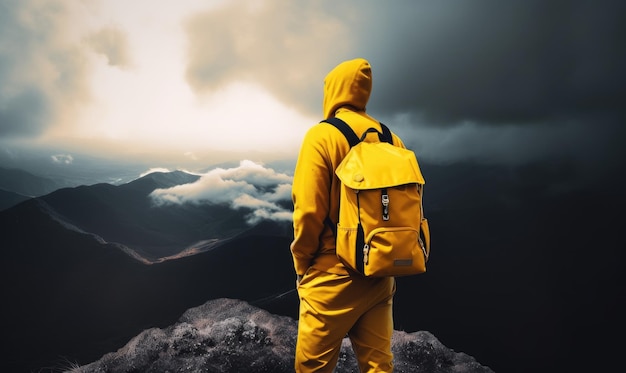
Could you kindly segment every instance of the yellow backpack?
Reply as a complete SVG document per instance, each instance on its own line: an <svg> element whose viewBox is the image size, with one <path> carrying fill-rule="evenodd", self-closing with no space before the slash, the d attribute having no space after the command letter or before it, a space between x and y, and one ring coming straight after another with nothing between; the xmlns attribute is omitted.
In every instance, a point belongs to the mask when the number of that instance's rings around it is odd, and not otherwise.
<svg viewBox="0 0 626 373"><path fill-rule="evenodd" d="M365 276L376 277L414 275L426 272L426 265L430 252L430 235L428 221L424 216L422 201L425 181L419 168L415 154L410 150L393 145L391 133L387 127L381 123L382 133L373 128L368 129L360 139L348 125L338 118L331 118L324 121L330 123L342 132L352 147L335 171L341 183L339 214L339 220L336 227L327 219L336 235L336 251L339 258L347 267ZM377 132L380 141L376 142L363 141L369 132Z"/></svg>

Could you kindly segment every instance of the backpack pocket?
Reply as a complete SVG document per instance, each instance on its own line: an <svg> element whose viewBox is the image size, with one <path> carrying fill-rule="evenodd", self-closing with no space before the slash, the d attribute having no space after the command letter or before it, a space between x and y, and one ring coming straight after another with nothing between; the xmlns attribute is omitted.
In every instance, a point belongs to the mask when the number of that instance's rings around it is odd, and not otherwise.
<svg viewBox="0 0 626 373"><path fill-rule="evenodd" d="M357 227L345 227L340 224L337 225L336 244L336 255L345 266L354 271L362 273L363 269L363 247L357 248L359 231Z"/></svg>
<svg viewBox="0 0 626 373"><path fill-rule="evenodd" d="M429 250L420 236L420 231L412 227L382 227L373 230L366 238L366 244L363 252L364 274L367 276L377 277L390 276L401 276L419 274L426 272L426 262L428 258ZM429 245L429 237L427 241Z"/></svg>

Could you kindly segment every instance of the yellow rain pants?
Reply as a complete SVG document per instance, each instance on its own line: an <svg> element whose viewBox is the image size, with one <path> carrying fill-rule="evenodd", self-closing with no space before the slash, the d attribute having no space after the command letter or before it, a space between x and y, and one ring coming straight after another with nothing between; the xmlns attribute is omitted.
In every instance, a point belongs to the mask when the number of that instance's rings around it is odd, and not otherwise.
<svg viewBox="0 0 626 373"><path fill-rule="evenodd" d="M299 323L295 359L296 373L319 372L332 372L337 363L343 338L349 335L361 372L393 372L393 356L391 352L391 339L393 331L392 302L396 287L394 278L368 278L355 274L336 274L324 272L310 267L298 285L300 301Z"/></svg>

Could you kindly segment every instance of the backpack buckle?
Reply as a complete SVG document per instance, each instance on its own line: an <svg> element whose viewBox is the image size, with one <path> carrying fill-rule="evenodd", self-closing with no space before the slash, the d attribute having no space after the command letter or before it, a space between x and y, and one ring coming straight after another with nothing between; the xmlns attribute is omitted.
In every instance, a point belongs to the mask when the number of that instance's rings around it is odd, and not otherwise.
<svg viewBox="0 0 626 373"><path fill-rule="evenodd" d="M381 199L382 207L382 218L385 222L389 220L389 196L386 191L386 189L382 191Z"/></svg>

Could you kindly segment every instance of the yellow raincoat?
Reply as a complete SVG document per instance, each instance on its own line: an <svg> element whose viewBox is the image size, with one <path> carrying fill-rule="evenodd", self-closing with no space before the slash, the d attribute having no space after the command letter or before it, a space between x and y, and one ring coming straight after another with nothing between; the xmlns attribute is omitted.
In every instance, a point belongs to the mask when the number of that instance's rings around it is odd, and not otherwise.
<svg viewBox="0 0 626 373"><path fill-rule="evenodd" d="M395 290L395 280L391 278L367 278L348 271L335 255L335 236L324 220L329 217L334 224L338 219L339 181L334 171L349 150L349 145L343 134L330 124L320 123L309 129L303 140L295 169L292 193L294 208L293 219L294 239L291 245L294 267L299 280L297 286L300 299L300 310L295 362L296 372L332 372L339 356L341 342L347 334L350 338L362 372L392 372L391 336L393 332L392 301ZM340 63L324 79L323 118L337 117L347 122L359 137L370 127L381 130L379 123L365 112L372 85L371 67L367 60L359 58ZM392 133L394 145L404 147L398 136Z"/></svg>

